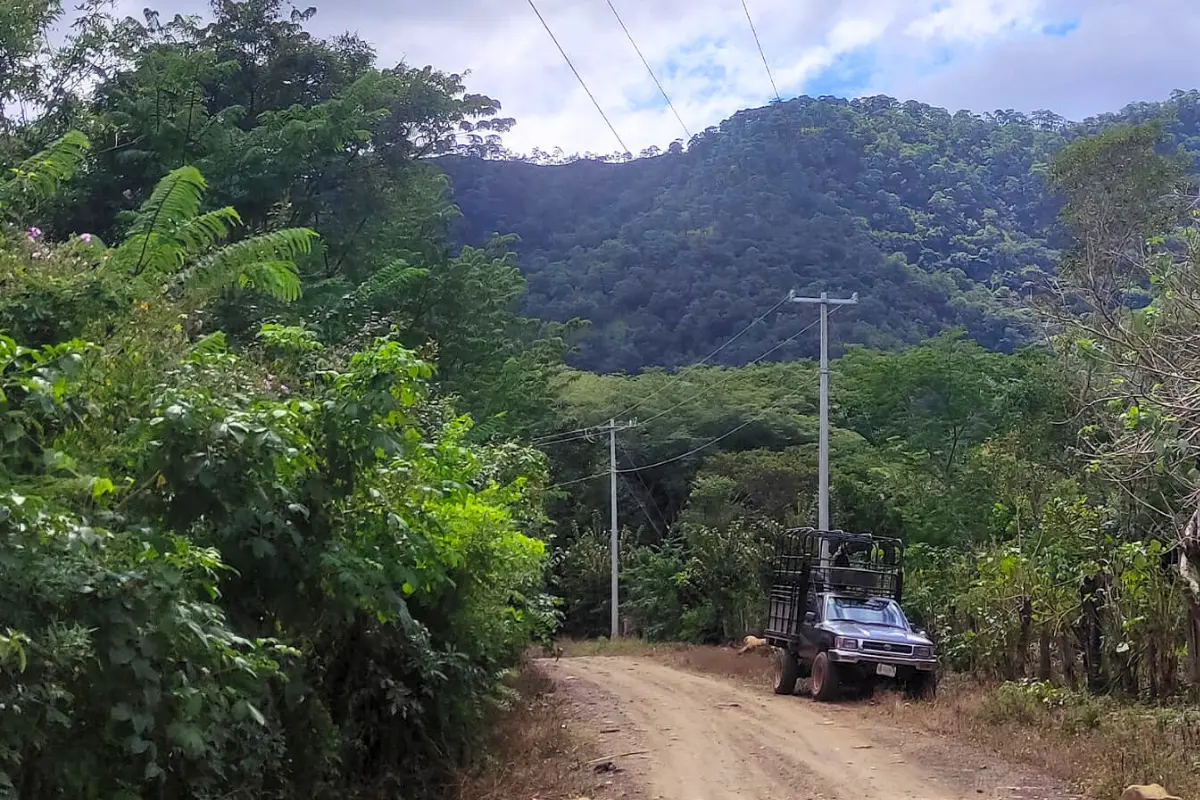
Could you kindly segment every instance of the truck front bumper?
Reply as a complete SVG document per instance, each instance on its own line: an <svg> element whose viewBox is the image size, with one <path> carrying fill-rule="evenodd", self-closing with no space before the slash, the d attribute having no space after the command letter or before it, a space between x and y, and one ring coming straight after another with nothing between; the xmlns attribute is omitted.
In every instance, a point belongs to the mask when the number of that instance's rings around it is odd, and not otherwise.
<svg viewBox="0 0 1200 800"><path fill-rule="evenodd" d="M925 672L935 671L937 664L936 659L919 659L902 656L885 656L857 651L832 649L827 652L830 660L837 663L861 665L869 669L874 669L876 665L881 664L891 665L900 669L907 669Z"/></svg>

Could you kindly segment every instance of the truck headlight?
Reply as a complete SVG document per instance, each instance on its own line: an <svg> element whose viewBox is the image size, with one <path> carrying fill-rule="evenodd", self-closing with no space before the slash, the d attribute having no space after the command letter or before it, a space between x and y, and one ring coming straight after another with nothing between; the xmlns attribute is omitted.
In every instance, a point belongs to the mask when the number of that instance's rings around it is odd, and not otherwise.
<svg viewBox="0 0 1200 800"><path fill-rule="evenodd" d="M856 639L841 637L835 637L835 649L842 650L857 650L859 647L859 643Z"/></svg>
<svg viewBox="0 0 1200 800"><path fill-rule="evenodd" d="M931 659L933 656L933 648L930 646L916 646L914 649L914 656L919 659Z"/></svg>

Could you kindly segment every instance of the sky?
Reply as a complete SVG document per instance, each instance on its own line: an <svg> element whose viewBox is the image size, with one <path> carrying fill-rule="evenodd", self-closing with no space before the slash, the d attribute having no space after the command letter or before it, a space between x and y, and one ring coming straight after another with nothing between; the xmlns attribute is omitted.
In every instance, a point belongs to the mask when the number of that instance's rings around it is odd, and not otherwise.
<svg viewBox="0 0 1200 800"><path fill-rule="evenodd" d="M537 7L613 125L613 136L526 0L302 0L318 6L309 28L321 36L351 30L374 45L384 67L399 62L467 74L467 89L495 98L518 124L503 139L513 152L560 147L567 152L620 152L618 137L633 154L651 145L662 147L718 123L740 109L768 104L776 97L740 0L610 0L682 118L673 115L605 0L535 0ZM1073 120L1118 109L1130 102L1165 99L1173 89L1200 88L1200 16L1188 0L745 0L780 97L829 94L847 97L886 94L958 110L1047 109ZM120 11L138 16L147 4L168 16L205 11L206 0L117 0Z"/></svg>

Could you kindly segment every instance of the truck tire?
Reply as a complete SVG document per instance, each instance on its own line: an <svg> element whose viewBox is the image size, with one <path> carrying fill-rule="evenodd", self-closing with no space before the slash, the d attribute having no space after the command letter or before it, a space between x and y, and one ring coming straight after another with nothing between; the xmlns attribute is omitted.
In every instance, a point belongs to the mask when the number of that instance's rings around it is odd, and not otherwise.
<svg viewBox="0 0 1200 800"><path fill-rule="evenodd" d="M786 650L778 649L775 654L774 663L774 677L773 686L775 694L782 695L793 695L800 671L798 660L795 654Z"/></svg>
<svg viewBox="0 0 1200 800"><path fill-rule="evenodd" d="M839 675L838 665L830 660L826 652L820 652L813 661L812 676L810 680L811 689L814 699L824 702L835 700L839 692Z"/></svg>

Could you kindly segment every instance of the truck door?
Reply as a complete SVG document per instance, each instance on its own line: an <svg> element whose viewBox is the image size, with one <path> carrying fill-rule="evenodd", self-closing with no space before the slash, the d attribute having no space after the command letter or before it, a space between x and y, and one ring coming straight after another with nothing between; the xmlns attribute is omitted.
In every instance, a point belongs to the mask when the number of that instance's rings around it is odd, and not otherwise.
<svg viewBox="0 0 1200 800"><path fill-rule="evenodd" d="M819 632L815 626L822 621L823 613L821 598L815 591L810 591L807 595L804 614L799 627L798 644L799 655L802 661L811 664L819 650Z"/></svg>

